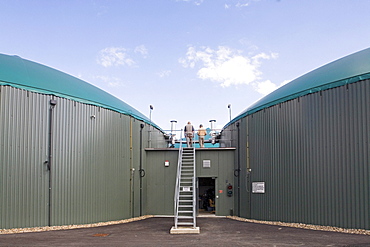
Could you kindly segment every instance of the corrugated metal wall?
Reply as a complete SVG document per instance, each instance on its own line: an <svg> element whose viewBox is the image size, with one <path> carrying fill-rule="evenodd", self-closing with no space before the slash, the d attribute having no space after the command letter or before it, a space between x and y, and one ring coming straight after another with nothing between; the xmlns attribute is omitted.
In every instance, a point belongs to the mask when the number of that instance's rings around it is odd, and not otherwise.
<svg viewBox="0 0 370 247"><path fill-rule="evenodd" d="M130 151L130 117L94 106L80 104L66 99L59 99L54 109L53 143L52 184L52 225L56 225L104 221L130 217L130 185L127 181L130 181L131 156Z"/></svg>
<svg viewBox="0 0 370 247"><path fill-rule="evenodd" d="M251 171L251 182L265 182L265 194L251 194L251 218L265 220L292 222L296 222L354 228L370 229L370 170L369 166L370 158L369 142L370 136L370 80L356 83L304 96L258 112L246 117L248 124L248 140ZM247 192L242 197L248 197Z"/></svg>
<svg viewBox="0 0 370 247"><path fill-rule="evenodd" d="M33 94L23 90L15 90L9 87L1 86L0 90L0 228L22 227L47 225L48 220L47 216L48 190L48 172L44 163L47 159L48 121L48 97L37 94Z"/></svg>
<svg viewBox="0 0 370 247"><path fill-rule="evenodd" d="M140 191L139 183L140 149L141 143L143 150L147 145L149 136L140 133L142 122L125 115L95 106L83 104L69 100L55 97L56 104L50 113L50 101L52 97L8 87L1 87L0 102L0 143L1 147L0 166L1 178L0 185L1 207L0 228L73 224L86 223L122 219L137 216L139 212L135 211L141 203L139 195ZM52 144L50 205L49 201L49 172L44 162L49 160L48 154L49 138L49 116L52 116ZM154 129L156 146L166 146L163 135L159 134L160 130Z"/></svg>
<svg viewBox="0 0 370 247"><path fill-rule="evenodd" d="M174 149L172 150L147 150L146 154L147 154L148 163L146 165L146 175L145 179L148 186L147 191L145 209L147 214L160 215L173 215L174 211L174 196L177 171L178 153L178 149ZM230 215L230 210L234 211L234 197L227 197L226 189L228 183L234 184L234 174L233 172L235 149L225 149L221 150L214 148L216 149L196 149L196 171L197 177L212 177L216 178L216 196L220 197L216 200L216 211L217 215ZM203 160L210 160L211 164L211 168L203 168ZM167 159L170 163L169 167L165 167L164 163ZM218 192L222 189L222 193Z"/></svg>

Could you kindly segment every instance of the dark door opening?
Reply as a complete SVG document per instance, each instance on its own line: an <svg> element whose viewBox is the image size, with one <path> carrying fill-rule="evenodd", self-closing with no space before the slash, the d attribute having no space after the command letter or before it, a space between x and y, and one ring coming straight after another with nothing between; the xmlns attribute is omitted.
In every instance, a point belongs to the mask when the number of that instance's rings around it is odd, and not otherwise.
<svg viewBox="0 0 370 247"><path fill-rule="evenodd" d="M215 203L215 178L209 177L199 177L198 180L198 198L199 198L198 202L198 206L199 214L215 214L216 210Z"/></svg>

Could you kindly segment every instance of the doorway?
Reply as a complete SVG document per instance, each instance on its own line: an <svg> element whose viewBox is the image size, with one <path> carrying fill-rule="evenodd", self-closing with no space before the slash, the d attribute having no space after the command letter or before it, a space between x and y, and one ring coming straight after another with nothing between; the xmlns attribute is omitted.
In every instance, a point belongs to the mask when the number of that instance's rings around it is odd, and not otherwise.
<svg viewBox="0 0 370 247"><path fill-rule="evenodd" d="M217 179L210 177L199 177L198 180L198 215L215 215L216 213L215 191L215 180Z"/></svg>

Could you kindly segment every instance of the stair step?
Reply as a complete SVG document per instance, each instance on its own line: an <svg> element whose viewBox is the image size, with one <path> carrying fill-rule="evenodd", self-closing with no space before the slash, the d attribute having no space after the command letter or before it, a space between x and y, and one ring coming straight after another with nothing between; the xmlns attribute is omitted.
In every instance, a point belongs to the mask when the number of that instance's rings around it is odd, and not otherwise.
<svg viewBox="0 0 370 247"><path fill-rule="evenodd" d="M192 216L178 216L178 219L191 219L194 217Z"/></svg>
<svg viewBox="0 0 370 247"><path fill-rule="evenodd" d="M184 225L185 226L190 225L194 225L194 223L192 222L181 222L183 223L178 222L177 225Z"/></svg>
<svg viewBox="0 0 370 247"><path fill-rule="evenodd" d="M177 199L177 210L175 220L177 225L195 227L195 211L196 207L195 196L194 179L195 169L195 151L194 146L190 148L183 148L182 152L182 156L180 162L180 174L178 174L178 185L177 192L178 190Z"/></svg>

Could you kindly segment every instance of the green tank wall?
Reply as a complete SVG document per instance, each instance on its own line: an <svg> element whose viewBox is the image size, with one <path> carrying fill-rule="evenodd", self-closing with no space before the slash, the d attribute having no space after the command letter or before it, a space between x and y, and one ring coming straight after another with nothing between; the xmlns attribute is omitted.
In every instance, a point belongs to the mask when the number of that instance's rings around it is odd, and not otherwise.
<svg viewBox="0 0 370 247"><path fill-rule="evenodd" d="M140 163L145 163L144 149L148 144L148 133L149 125L130 116L100 107L81 103L68 99L36 93L7 86L0 86L0 93L0 199L0 228L27 227L36 226L78 224L122 219L134 217L139 215L140 202ZM152 127L152 142L154 147L165 147L166 143L162 131ZM52 119L52 138L51 159L49 159L49 125L50 115ZM50 100L55 100L56 104L51 110ZM52 166L49 172L47 161ZM49 177L51 182L49 195Z"/></svg>
<svg viewBox="0 0 370 247"><path fill-rule="evenodd" d="M222 134L221 141L222 146L230 145L228 133L237 133L237 122L243 130L238 141L231 144L242 150L239 157L243 168L247 171L241 176L247 179L241 182L242 187L246 186L246 190L241 190L241 199L246 201L250 198L250 204L241 203L240 215L244 217L261 220L291 222L333 226L347 228L370 229L370 171L369 166L370 160L369 151L370 101L368 96L370 92L370 79L306 95L262 110L242 118L226 127ZM250 193L253 182L265 182L265 193Z"/></svg>

